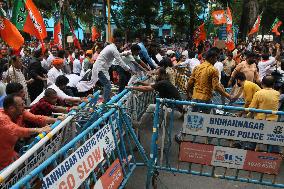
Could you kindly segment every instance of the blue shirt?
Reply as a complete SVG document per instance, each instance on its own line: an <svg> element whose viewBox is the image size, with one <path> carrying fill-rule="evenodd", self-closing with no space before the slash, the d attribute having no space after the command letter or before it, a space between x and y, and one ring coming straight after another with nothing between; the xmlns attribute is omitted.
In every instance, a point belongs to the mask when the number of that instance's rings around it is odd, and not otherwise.
<svg viewBox="0 0 284 189"><path fill-rule="evenodd" d="M156 68L155 67L147 51L147 50L142 42L138 43L138 44L141 49L139 53L140 58L145 60L148 65L152 68Z"/></svg>

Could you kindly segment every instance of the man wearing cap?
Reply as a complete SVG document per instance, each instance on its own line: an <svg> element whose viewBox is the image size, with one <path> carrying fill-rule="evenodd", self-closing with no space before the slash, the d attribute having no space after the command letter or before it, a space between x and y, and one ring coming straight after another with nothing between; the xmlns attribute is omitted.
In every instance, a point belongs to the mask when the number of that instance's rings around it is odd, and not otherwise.
<svg viewBox="0 0 284 189"><path fill-rule="evenodd" d="M54 59L53 59L52 63L53 67L49 70L47 74L48 76L47 85L49 86L55 83L56 80L58 76L63 75L62 69L64 65L64 63L63 65L64 60L60 58L56 58Z"/></svg>
<svg viewBox="0 0 284 189"><path fill-rule="evenodd" d="M93 62L92 58L93 54L93 51L91 50L87 50L86 52L86 56L82 64L83 71L85 72L89 69L92 69Z"/></svg>

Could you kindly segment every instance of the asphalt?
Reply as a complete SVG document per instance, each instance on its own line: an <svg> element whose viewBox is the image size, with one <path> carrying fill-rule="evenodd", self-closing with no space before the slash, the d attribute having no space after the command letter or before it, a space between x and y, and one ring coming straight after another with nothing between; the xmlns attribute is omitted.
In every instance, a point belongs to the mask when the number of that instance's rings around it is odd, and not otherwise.
<svg viewBox="0 0 284 189"><path fill-rule="evenodd" d="M175 174L171 172L159 171L159 175L157 179L157 188L160 189L217 189L259 189L271 189L276 187L271 187L262 185L243 182L226 180L217 178L206 177L187 174ZM148 157L149 157L151 139L152 135L153 117L153 113L145 113L140 123L135 125L139 127L140 133L140 138L141 144L144 148ZM137 167L134 172L129 179L125 188L130 189L145 189L146 178L147 172L147 167ZM182 119L176 119L175 121L172 139L173 141L169 157L170 167L177 167L178 149L178 144L174 140L174 134L178 132L181 128L183 120ZM276 181L283 183L284 174L284 165L282 164L280 173L277 177ZM217 168L215 172L216 174L220 174L224 173L225 168ZM234 175L236 170L227 169L226 175ZM137 151L136 155L136 159L138 159L138 162L143 162L141 156ZM249 173L245 171L240 171L239 175L246 177ZM252 173L250 178L259 178L260 174L256 173ZM196 165L192 166L192 170L200 170L200 166ZM210 167L204 167L202 171L206 171L210 172ZM188 167L188 163L184 165L182 162L179 167ZM271 179L271 176L265 175L263 179ZM147 110L151 112L154 110L153 109Z"/></svg>

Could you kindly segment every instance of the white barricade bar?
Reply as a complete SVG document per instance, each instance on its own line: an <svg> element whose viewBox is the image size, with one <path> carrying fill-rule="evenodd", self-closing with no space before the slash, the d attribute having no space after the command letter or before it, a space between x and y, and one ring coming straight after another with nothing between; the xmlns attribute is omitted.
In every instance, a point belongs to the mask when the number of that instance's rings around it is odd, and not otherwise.
<svg viewBox="0 0 284 189"><path fill-rule="evenodd" d="M184 117L183 132L187 134L209 137L228 139L234 140L254 142L258 143L276 145L280 146L284 146L284 142L283 123L281 122L258 120L236 117L223 116L208 114L198 113L192 112L188 112Z"/></svg>

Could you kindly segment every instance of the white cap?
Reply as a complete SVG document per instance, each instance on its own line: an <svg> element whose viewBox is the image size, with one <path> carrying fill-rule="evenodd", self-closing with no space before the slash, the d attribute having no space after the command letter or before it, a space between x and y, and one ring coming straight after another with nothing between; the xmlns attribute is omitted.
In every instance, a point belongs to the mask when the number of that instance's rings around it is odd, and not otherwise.
<svg viewBox="0 0 284 189"><path fill-rule="evenodd" d="M167 50L166 54L169 55L175 54L176 53L172 50Z"/></svg>

